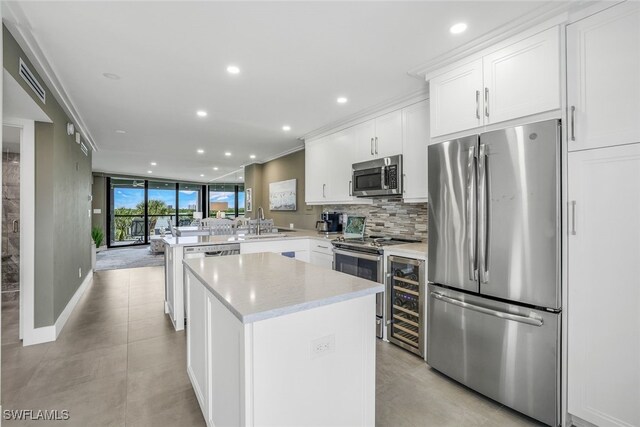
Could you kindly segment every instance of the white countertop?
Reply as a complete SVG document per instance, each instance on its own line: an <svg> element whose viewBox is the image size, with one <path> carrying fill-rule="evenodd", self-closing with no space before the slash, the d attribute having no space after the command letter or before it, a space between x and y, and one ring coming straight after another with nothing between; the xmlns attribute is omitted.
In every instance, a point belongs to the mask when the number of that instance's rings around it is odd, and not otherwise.
<svg viewBox="0 0 640 427"><path fill-rule="evenodd" d="M329 241L334 239L338 235L329 235L321 234L314 230L307 230L297 229L299 230L283 231L271 237L267 232L258 238L240 235L196 236L178 236L180 237L166 236L164 239L165 244L171 247L184 246L196 246L212 244L217 244L233 242L241 243L284 240L299 239L315 239L323 241Z"/></svg>
<svg viewBox="0 0 640 427"><path fill-rule="evenodd" d="M384 291L384 285L272 253L249 254L184 260L183 265L190 271L243 323L249 323L280 316Z"/></svg>
<svg viewBox="0 0 640 427"><path fill-rule="evenodd" d="M404 244L389 246L384 248L384 255L393 255L406 256L406 257L422 259L426 260L427 254L427 243L408 243Z"/></svg>

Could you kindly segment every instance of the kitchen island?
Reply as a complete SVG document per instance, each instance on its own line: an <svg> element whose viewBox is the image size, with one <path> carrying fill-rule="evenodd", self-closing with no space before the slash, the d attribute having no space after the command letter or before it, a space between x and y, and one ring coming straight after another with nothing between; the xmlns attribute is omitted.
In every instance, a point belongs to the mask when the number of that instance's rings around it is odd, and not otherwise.
<svg viewBox="0 0 640 427"><path fill-rule="evenodd" d="M292 426L308 425L327 426L373 426L375 421L375 325L371 320L375 315L375 294L384 290L382 285L272 253L256 253L215 258L184 260L187 307L187 370L208 426L254 426L263 425Z"/></svg>

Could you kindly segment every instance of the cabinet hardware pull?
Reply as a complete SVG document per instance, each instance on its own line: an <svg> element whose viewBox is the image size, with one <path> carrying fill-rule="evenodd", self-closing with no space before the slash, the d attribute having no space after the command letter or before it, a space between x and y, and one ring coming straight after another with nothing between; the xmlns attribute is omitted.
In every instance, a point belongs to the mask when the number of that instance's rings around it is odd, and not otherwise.
<svg viewBox="0 0 640 427"><path fill-rule="evenodd" d="M577 140L575 138L575 110L576 110L575 106L571 106L571 140L573 141Z"/></svg>
<svg viewBox="0 0 640 427"><path fill-rule="evenodd" d="M375 137L375 154L378 154L378 137Z"/></svg>
<svg viewBox="0 0 640 427"><path fill-rule="evenodd" d="M371 155L374 155L374 138L371 138L370 145L370 149Z"/></svg>
<svg viewBox="0 0 640 427"><path fill-rule="evenodd" d="M406 193L406 185L407 183L406 178L406 174L401 175L403 176L402 189L403 187L403 193Z"/></svg>
<svg viewBox="0 0 640 427"><path fill-rule="evenodd" d="M352 196L352 182L350 179L349 184L349 196Z"/></svg>
<svg viewBox="0 0 640 427"><path fill-rule="evenodd" d="M576 229L576 202L575 200L570 202L572 211L571 216L572 227L571 230L571 235L575 235L577 234Z"/></svg>
<svg viewBox="0 0 640 427"><path fill-rule="evenodd" d="M489 88L485 88L485 116L488 117L489 117Z"/></svg>
<svg viewBox="0 0 640 427"><path fill-rule="evenodd" d="M478 90L476 90L476 117L478 120L480 119L479 104L480 91Z"/></svg>
<svg viewBox="0 0 640 427"><path fill-rule="evenodd" d="M322 190L323 198L327 197L325 195L325 190L326 184L323 184Z"/></svg>
<svg viewBox="0 0 640 427"><path fill-rule="evenodd" d="M13 233L18 233L19 231L19 222L18 220L14 220L13 223Z"/></svg>

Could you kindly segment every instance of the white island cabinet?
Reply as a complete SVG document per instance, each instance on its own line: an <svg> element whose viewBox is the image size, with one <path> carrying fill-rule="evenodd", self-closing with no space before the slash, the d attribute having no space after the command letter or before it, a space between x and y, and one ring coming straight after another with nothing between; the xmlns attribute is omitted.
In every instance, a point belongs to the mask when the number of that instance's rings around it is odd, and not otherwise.
<svg viewBox="0 0 640 427"><path fill-rule="evenodd" d="M375 422L375 325L371 320L375 314L375 293L383 291L383 285L354 277L272 253L255 253L184 261L187 296L187 371L208 426L373 426Z"/></svg>

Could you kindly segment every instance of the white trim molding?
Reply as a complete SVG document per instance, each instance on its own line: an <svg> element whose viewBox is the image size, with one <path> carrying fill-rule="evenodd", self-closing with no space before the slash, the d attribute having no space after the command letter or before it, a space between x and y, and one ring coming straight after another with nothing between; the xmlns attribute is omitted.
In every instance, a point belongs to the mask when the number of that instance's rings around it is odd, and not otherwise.
<svg viewBox="0 0 640 427"><path fill-rule="evenodd" d="M37 39L32 31L32 27L18 2L3 2L2 6L4 18L3 22L20 45L49 90L54 96L68 116L73 120L76 127L93 151L98 151L98 147L85 122L70 98L67 91L62 83L58 78L54 68L49 61L45 52L41 49Z"/></svg>

